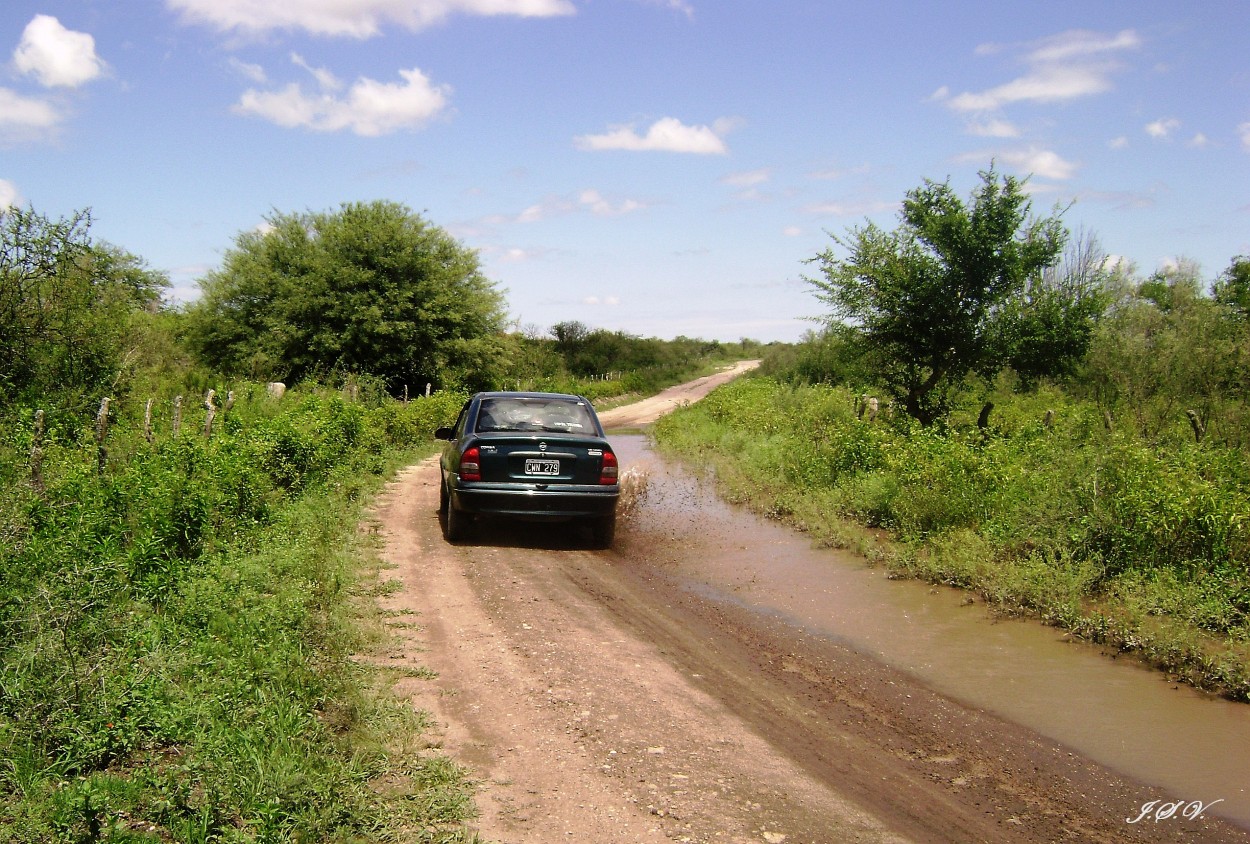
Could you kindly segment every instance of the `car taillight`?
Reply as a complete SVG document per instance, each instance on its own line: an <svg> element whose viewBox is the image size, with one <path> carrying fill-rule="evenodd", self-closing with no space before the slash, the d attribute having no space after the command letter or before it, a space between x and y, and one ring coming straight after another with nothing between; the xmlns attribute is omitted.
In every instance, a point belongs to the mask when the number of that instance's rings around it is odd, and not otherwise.
<svg viewBox="0 0 1250 844"><path fill-rule="evenodd" d="M461 456L459 467L459 474L462 481L481 481L480 458L480 451L478 447L474 446L464 451Z"/></svg>
<svg viewBox="0 0 1250 844"><path fill-rule="evenodd" d="M600 485L609 485L618 483L618 464L616 456L612 451L605 449L603 453L603 457L601 471L599 481Z"/></svg>

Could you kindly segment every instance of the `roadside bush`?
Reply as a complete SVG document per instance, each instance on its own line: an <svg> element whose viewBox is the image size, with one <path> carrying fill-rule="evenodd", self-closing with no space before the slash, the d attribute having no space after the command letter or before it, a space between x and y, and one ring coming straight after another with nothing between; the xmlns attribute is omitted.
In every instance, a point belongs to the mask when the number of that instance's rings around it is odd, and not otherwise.
<svg viewBox="0 0 1250 844"><path fill-rule="evenodd" d="M1250 547L1247 540L1246 521L1250 512L1250 497L1245 489L1228 484L1228 479L1203 477L1209 470L1204 449L1188 447L1162 456L1137 440L1118 440L1098 465L1098 487L1090 493L1084 524L1083 547L1106 560L1110 573L1164 567L1184 571L1206 570L1225 565L1250 571Z"/></svg>

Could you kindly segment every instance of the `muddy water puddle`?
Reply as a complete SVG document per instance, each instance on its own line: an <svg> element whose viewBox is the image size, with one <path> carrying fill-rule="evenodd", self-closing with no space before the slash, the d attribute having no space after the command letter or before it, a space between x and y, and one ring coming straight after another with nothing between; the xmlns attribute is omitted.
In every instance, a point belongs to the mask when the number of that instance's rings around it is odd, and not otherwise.
<svg viewBox="0 0 1250 844"><path fill-rule="evenodd" d="M633 533L667 540L653 547L675 547L687 538L712 551L693 558L675 555L653 561L703 594L777 616L810 633L832 639L917 677L926 685L969 706L999 714L1157 789L1144 791L1140 800L1222 801L1207 809L1250 829L1250 706L1207 696L1125 659L1116 660L1092 646L1067 639L1062 631L1027 621L993 618L980 602L969 604L965 592L909 581L893 581L852 553L814 548L807 537L723 502L691 474L653 454L641 435L611 437L624 468L639 468L649 475L647 493L621 538L627 551Z"/></svg>

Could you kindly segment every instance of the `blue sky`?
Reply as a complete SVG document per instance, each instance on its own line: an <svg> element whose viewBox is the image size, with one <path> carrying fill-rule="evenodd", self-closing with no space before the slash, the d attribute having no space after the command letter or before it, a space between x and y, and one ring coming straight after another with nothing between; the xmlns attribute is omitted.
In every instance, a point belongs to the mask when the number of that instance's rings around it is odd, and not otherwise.
<svg viewBox="0 0 1250 844"><path fill-rule="evenodd" d="M95 237L120 245L170 274L177 300L188 301L237 236L277 212L333 210L346 201L385 199L404 203L479 251L484 269L504 290L517 325L544 328L563 320L658 337L797 340L822 310L801 278L830 238L870 219L893 229L903 194L926 179L947 180L965 195L992 160L1005 172L1030 177L1035 213L1066 207L1064 221L1147 273L1182 258L1198 262L1209 279L1250 248L1250 5L1245 2L836 2L800 0L4 0L0 13L0 205L27 205L54 217L90 207Z"/></svg>

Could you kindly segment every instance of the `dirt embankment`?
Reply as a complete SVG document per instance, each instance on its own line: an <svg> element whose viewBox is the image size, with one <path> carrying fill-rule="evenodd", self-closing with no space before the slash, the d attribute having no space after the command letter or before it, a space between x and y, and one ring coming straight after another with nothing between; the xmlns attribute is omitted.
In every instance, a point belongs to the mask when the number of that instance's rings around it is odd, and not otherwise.
<svg viewBox="0 0 1250 844"><path fill-rule="evenodd" d="M804 635L781 621L675 589L654 560L701 553L698 533L637 543L627 534L613 551L589 551L581 534L535 525L483 525L471 543L451 546L439 531L437 465L432 459L401 472L378 503L377 515L399 588L381 600L396 622L388 660L397 666L430 669L436 677L404 680L397 691L431 714L443 749L470 769L479 783L477 827L485 840L514 844L675 842L1126 841L1250 841L1244 832L1212 820L1181 824L1126 824L1126 808L1140 804L1141 788L1017 726L959 705L859 653ZM621 408L606 414L613 426L643 425L664 408ZM706 383L654 402L690 401L712 388Z"/></svg>

